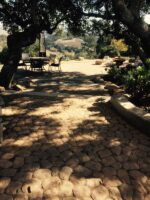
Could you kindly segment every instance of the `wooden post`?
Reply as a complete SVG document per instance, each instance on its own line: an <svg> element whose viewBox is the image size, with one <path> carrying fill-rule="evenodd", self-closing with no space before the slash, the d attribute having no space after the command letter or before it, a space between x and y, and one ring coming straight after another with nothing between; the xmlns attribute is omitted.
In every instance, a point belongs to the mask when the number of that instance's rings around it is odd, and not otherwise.
<svg viewBox="0 0 150 200"><path fill-rule="evenodd" d="M44 32L42 32L41 31L40 36L39 42L40 48L39 56L42 57L46 57L46 50L45 37Z"/></svg>

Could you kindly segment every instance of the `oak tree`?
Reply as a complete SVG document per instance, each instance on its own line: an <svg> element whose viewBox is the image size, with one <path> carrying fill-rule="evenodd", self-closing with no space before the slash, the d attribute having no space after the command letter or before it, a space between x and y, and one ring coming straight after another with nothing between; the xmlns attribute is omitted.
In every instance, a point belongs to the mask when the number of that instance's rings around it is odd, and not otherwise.
<svg viewBox="0 0 150 200"><path fill-rule="evenodd" d="M14 75L17 69L18 64L21 58L22 48L30 45L34 43L36 39L40 32L44 30L51 34L57 27L60 22L65 21L68 26L71 30L76 31L80 26L81 21L80 19L82 15L82 10L78 1L72 0L60 0L62 1L56 0L0 0L0 22L2 22L5 28L9 34L7 40L8 52L8 56L1 71L0 76L0 84L6 88L8 88L10 85Z"/></svg>

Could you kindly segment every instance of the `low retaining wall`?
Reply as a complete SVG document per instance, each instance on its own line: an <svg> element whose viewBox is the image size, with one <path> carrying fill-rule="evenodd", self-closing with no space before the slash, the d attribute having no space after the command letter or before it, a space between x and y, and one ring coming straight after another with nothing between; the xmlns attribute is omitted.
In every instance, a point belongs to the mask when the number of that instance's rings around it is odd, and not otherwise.
<svg viewBox="0 0 150 200"><path fill-rule="evenodd" d="M3 130L2 117L2 108L4 104L3 100L0 96L0 145L2 143L3 139Z"/></svg>
<svg viewBox="0 0 150 200"><path fill-rule="evenodd" d="M141 130L143 132L149 135L150 135L150 114L146 112L140 108L136 107L135 105L128 101L128 99L124 96L112 96L111 100L110 101L111 104L120 115L126 119L129 123L133 125L137 128Z"/></svg>

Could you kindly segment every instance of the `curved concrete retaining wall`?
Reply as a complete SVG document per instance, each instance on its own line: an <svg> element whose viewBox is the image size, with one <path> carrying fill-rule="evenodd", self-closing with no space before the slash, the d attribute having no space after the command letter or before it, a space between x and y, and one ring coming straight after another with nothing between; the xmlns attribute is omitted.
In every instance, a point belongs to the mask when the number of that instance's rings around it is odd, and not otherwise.
<svg viewBox="0 0 150 200"><path fill-rule="evenodd" d="M111 100L110 101L111 104L120 115L126 119L129 123L133 125L139 129L143 132L150 135L150 114L148 113L147 113L140 108L136 107L135 105L128 101L128 99L124 96L112 96Z"/></svg>

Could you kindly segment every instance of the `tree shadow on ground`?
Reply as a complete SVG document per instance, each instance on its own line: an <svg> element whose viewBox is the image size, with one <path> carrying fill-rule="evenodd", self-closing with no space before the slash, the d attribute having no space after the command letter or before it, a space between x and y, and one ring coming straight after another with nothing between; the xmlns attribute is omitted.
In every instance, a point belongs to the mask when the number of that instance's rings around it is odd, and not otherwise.
<svg viewBox="0 0 150 200"><path fill-rule="evenodd" d="M126 123L119 119L120 128L114 126L114 118L116 121L116 115L111 121L109 110L107 112L105 105L98 106L102 112L105 110L105 115L109 120L109 122L104 123L102 119L98 121L92 120L86 120L79 124L77 129L71 131L70 136L66 137L59 134L59 130L60 124L53 119L44 119L33 116L29 123L29 118L22 119L18 116L20 119L18 123L24 122L21 127L21 131L17 132L24 135L23 140L18 139L15 134L13 139L6 139L3 146L1 148L1 159L8 153L12 153L16 156L9 160L11 168L5 169L1 168L0 173L0 177L12 177L11 183L6 190L7 193L14 195L19 191L19 193L24 194L21 188L27 183L30 188L31 192L26 191L30 197L35 193L31 190L34 185L31 175L34 177L35 171L40 168L45 169L49 169L56 178L59 174L64 166L71 166L74 170L70 178L71 181L79 181L98 179L104 185L108 187L111 195L114 196L113 190L116 185L120 188L122 195L125 195L125 199L131 198L134 193L142 199L141 189L144 187L146 188L147 182L144 181L146 175L149 179L149 166L147 160L147 156L149 148L147 138L130 127ZM142 173L137 176L134 173L140 169ZM30 133L25 132L27 126L31 128ZM117 188L116 186L116 195L119 195ZM119 180L125 184L120 184ZM124 129L122 126L121 126L123 122ZM20 162L17 164L16 160ZM60 197L62 194L60 190ZM57 183L55 187L58 187ZM43 126L43 124L48 126Z"/></svg>
<svg viewBox="0 0 150 200"><path fill-rule="evenodd" d="M18 99L14 98L7 106L12 106L14 113L6 113L6 121L8 120L4 143L0 148L0 155L1 159L0 166L0 177L7 180L11 177L11 182L8 181L8 185L4 184L0 185L0 189L1 193L10 195L15 198L21 195L22 199L27 196L32 199L47 199L53 196L57 196L66 200L68 196L72 195L72 190L75 197L75 187L86 187L91 188L91 195L99 185L105 186L109 192L109 196L113 199L141 199L148 194L150 183L150 170L148 157L150 153L150 142L149 138L139 132L122 120L111 108L109 104L103 101L105 95L95 101L95 103L88 108L91 113L90 118L82 121L68 131L64 130L63 122L59 118L51 117L44 112L38 115L35 114L37 108L49 107L57 106L57 102L48 100L23 97ZM62 177L64 166L69 166L72 170L66 173L66 177ZM68 183L62 179L69 179L69 184L68 189L61 189ZM38 172L39 169L43 169L42 173ZM14 110L19 106L19 110Z"/></svg>
<svg viewBox="0 0 150 200"><path fill-rule="evenodd" d="M60 72L62 73L56 72L52 72L54 73L48 72L43 72L42 74L38 72L32 72L28 71L30 72L24 72L23 74L19 72L17 73L19 74L17 80L18 83L24 79L25 81L27 78L33 83L30 87L31 92L43 92L54 93L58 92L61 94L66 93L64 94L73 95L80 95L81 93L81 96L86 95L96 95L101 92L99 86L93 83L92 84L92 79L94 79L94 76L87 76L84 74L77 72ZM83 88L82 90L81 86L86 86L89 85L89 81L91 83L91 87L85 89ZM95 75L96 78L99 75ZM27 73L27 75L24 74Z"/></svg>

